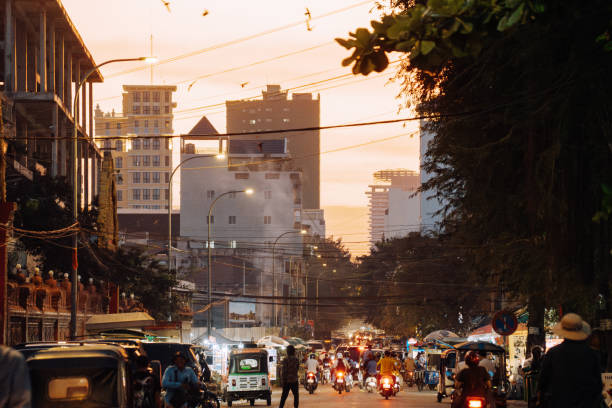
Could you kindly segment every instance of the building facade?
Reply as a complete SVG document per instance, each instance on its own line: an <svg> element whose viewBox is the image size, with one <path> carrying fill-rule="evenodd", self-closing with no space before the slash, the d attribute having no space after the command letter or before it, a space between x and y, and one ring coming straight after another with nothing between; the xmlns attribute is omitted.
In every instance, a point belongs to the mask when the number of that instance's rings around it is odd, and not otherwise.
<svg viewBox="0 0 612 408"><path fill-rule="evenodd" d="M370 245L373 246L382 239L399 238L405 236L412 231L419 231L420 224L421 202L420 195L417 191L420 185L420 179L419 174L413 171L402 169L382 170L374 173L375 184L369 186L370 190L365 193L369 198L369 223Z"/></svg>
<svg viewBox="0 0 612 408"><path fill-rule="evenodd" d="M320 97L314 98L311 93L293 93L290 98L287 91L282 91L280 85L268 85L266 91L262 91L262 100L248 100L226 101L227 121L227 133L240 133L305 128L318 128L320 124ZM309 131L265 134L259 137L251 135L243 137L247 139L287 139L287 151L291 158L294 169L302 172L303 208L308 209L320 209L320 133L318 129ZM232 136L231 139L241 139L241 136Z"/></svg>
<svg viewBox="0 0 612 408"><path fill-rule="evenodd" d="M95 111L96 142L101 149L112 151L116 173L117 201L119 210L154 210L167 209L169 197L168 185L172 166L172 143L170 137L173 133L173 109L177 106L173 99L173 93L177 90L176 86L158 85L125 85L123 89L123 114L105 113L97 107ZM124 139L112 138L123 135Z"/></svg>
<svg viewBox="0 0 612 408"><path fill-rule="evenodd" d="M185 163L181 169L181 216L180 239L177 243L183 259L177 255L177 269L184 279L195 281L198 288L207 290L207 253L210 244L213 257L213 294L241 292L246 300L250 295L283 296L303 294L305 290L302 277L303 264L302 219L302 189L301 172L294 170L283 140L233 140L229 143L227 157L221 160L197 153L193 146L187 145L184 150L192 153L182 155L182 160L201 156ZM280 326L297 320L299 311L278 305L275 316L273 305L253 301L253 311L255 318L248 324L272 326L277 322ZM213 327L228 327L231 323L224 305L214 310ZM206 325L207 314L195 315L194 327ZM211 217L211 239L208 243L208 210L218 198ZM253 188L252 196L241 192Z"/></svg>

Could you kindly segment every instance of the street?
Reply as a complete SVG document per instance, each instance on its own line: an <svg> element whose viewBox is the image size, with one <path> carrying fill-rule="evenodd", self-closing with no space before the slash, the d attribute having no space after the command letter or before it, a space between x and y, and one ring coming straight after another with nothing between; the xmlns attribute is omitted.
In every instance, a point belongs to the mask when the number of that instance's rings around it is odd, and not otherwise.
<svg viewBox="0 0 612 408"><path fill-rule="evenodd" d="M313 395L309 395L301 385L300 390L300 407L309 408L330 407L330 408L339 406L355 408L370 408L374 406L383 407L410 407L419 408L450 407L450 400L446 400L441 404L436 403L436 392L424 391L420 393L414 388L409 389L409 391L403 390L396 397L392 397L387 401L377 393L368 393L357 388L348 393L343 392L340 396L329 384L323 386L319 386ZM275 388L273 395L272 407L278 407L281 392L279 388ZM293 408L293 401L291 393L284 407L289 408ZM233 406L249 406L248 402L244 401L237 403L233 403ZM257 401L255 406L265 406L265 401Z"/></svg>
<svg viewBox="0 0 612 408"><path fill-rule="evenodd" d="M301 385L300 390L300 407L305 408L323 408L327 407L331 408L340 406L350 408L369 408L378 407L385 408L390 407L431 408L450 408L450 399L445 399L440 405L436 401L436 392L424 391L419 393L415 387L408 389L404 389L396 396L386 400L377 393L368 393L357 388L348 393L343 392L340 396L329 384L324 386L319 386L313 395L309 395ZM272 407L277 408L279 404L281 392L280 388L275 388L273 391ZM526 403L519 401L508 401L508 407L526 407ZM247 401L239 401L238 403L234 402L232 407L245 407L250 405ZM293 408L293 400L291 392L284 407L289 408ZM255 405L265 407L265 401L258 400Z"/></svg>

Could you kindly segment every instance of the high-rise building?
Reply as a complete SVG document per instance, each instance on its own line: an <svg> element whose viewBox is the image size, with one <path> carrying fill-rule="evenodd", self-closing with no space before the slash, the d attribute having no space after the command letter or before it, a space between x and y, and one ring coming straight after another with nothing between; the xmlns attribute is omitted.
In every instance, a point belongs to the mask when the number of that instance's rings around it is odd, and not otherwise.
<svg viewBox="0 0 612 408"><path fill-rule="evenodd" d="M442 207L442 203L432 191L426 191L420 194L420 229L422 233L427 234L438 230L441 217L438 213ZM429 143L434 139L435 135L431 132L425 129L426 123L425 121L421 121L420 126L420 167L422 169ZM420 174L420 182L423 184L430 180L432 176L431 174L422 170Z"/></svg>
<svg viewBox="0 0 612 408"><path fill-rule="evenodd" d="M370 191L365 192L369 197L369 221L370 245L374 246L379 240L402 237L413 231L419 231L420 207L420 195L417 191L420 184L419 174L411 170L399 169L392 170L382 170L373 174L377 184L370 185Z"/></svg>
<svg viewBox="0 0 612 408"><path fill-rule="evenodd" d="M125 85L123 96L123 114L103 113L98 106L95 111L95 127L98 146L102 149L111 150L115 164L118 209L167 209L169 196L168 187L169 177L172 170L172 146L170 138L161 136L173 135L173 110L176 106L171 95L177 90L176 86L160 85ZM103 139L105 136L131 136L125 139Z"/></svg>
<svg viewBox="0 0 612 408"><path fill-rule="evenodd" d="M227 119L227 133L241 133L261 131L270 131L296 128L318 128L320 124L320 97L314 98L311 93L293 93L290 98L287 91L282 91L280 85L268 85L266 91L262 92L263 98L259 100L246 100L226 101ZM250 135L242 137L238 136L230 136L233 140L242 138L251 140L264 139L286 139L288 152L294 169L302 172L303 209L320 209L320 130L309 130L309 131L265 134L258 136Z"/></svg>

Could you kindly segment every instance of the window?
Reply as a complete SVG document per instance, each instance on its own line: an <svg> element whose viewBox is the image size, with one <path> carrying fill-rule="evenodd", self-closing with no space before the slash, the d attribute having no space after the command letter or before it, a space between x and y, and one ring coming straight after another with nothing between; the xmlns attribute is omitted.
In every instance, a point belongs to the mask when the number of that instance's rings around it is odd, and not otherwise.
<svg viewBox="0 0 612 408"><path fill-rule="evenodd" d="M148 167L151 165L150 160L151 156L142 156L143 160L143 166Z"/></svg>
<svg viewBox="0 0 612 408"><path fill-rule="evenodd" d="M164 146L165 150L168 150L170 146L170 143L169 138L165 138L163 139L164 141Z"/></svg>
<svg viewBox="0 0 612 408"><path fill-rule="evenodd" d="M136 184L140 183L141 177L140 179L140 174L139 172L136 172L132 173L132 183L134 184Z"/></svg>
<svg viewBox="0 0 612 408"><path fill-rule="evenodd" d="M141 166L140 156L132 156L132 166L137 167Z"/></svg>
<svg viewBox="0 0 612 408"><path fill-rule="evenodd" d="M160 173L158 172L153 172L152 175L152 182L155 183L160 183Z"/></svg>
<svg viewBox="0 0 612 408"><path fill-rule="evenodd" d="M133 140L132 145L132 149L135 150L140 150L141 148L141 140L136 138L136 139Z"/></svg>
<svg viewBox="0 0 612 408"><path fill-rule="evenodd" d="M266 107L265 110L267 112L271 112L272 110L272 108L268 107Z"/></svg>
<svg viewBox="0 0 612 408"><path fill-rule="evenodd" d="M158 120L154 120L154 129L158 130L159 126L159 122Z"/></svg>
<svg viewBox="0 0 612 408"><path fill-rule="evenodd" d="M236 216L229 216L229 218L228 223L231 224L236 224Z"/></svg>
<svg viewBox="0 0 612 408"><path fill-rule="evenodd" d="M160 189L153 189L152 198L152 199L156 201L160 200Z"/></svg>
<svg viewBox="0 0 612 408"><path fill-rule="evenodd" d="M254 125L258 122L254 119L250 119L252 120L249 120L249 124Z"/></svg>
<svg viewBox="0 0 612 408"><path fill-rule="evenodd" d="M270 118L266 118L265 121L268 122L272 122L272 119Z"/></svg>
<svg viewBox="0 0 612 408"><path fill-rule="evenodd" d="M123 191L121 190L117 190L117 201L123 201Z"/></svg>
<svg viewBox="0 0 612 408"><path fill-rule="evenodd" d="M235 240L231 240L230 243L230 248L236 248L237 246L237 241Z"/></svg>
<svg viewBox="0 0 612 408"><path fill-rule="evenodd" d="M152 142L152 146L153 150L160 150L160 142L159 138L154 138Z"/></svg>
<svg viewBox="0 0 612 408"><path fill-rule="evenodd" d="M154 102L160 102L160 92L156 91L152 93L153 101Z"/></svg>
<svg viewBox="0 0 612 408"><path fill-rule="evenodd" d="M149 122L148 120L144 120L144 126L147 130L149 126Z"/></svg>
<svg viewBox="0 0 612 408"><path fill-rule="evenodd" d="M117 174L116 177L116 183L119 185L123 184L123 175L119 174Z"/></svg>
<svg viewBox="0 0 612 408"><path fill-rule="evenodd" d="M149 102L150 100L150 93L148 92L143 92L142 96L143 96L142 100L144 101L142 102Z"/></svg>
<svg viewBox="0 0 612 408"><path fill-rule="evenodd" d="M148 172L143 172L142 175L142 179L143 183L150 183L150 173Z"/></svg>
<svg viewBox="0 0 612 408"><path fill-rule="evenodd" d="M107 149L111 149L111 141L109 140L105 140L104 143L104 148Z"/></svg>
<svg viewBox="0 0 612 408"><path fill-rule="evenodd" d="M152 190L147 189L143 189L142 191L143 195L142 193L143 200L150 200L150 191Z"/></svg>
<svg viewBox="0 0 612 408"><path fill-rule="evenodd" d="M169 156L165 156L165 166L169 166L170 165L169 160Z"/></svg>
<svg viewBox="0 0 612 408"><path fill-rule="evenodd" d="M115 150L118 151L122 151L123 149L123 144L122 140L117 140L115 143Z"/></svg>
<svg viewBox="0 0 612 408"><path fill-rule="evenodd" d="M149 150L150 148L150 143L151 143L149 138L144 138L142 142L143 151L144 150Z"/></svg>
<svg viewBox="0 0 612 408"><path fill-rule="evenodd" d="M268 191L270 190L264 192L264 197L267 201L268 200L272 199L272 191Z"/></svg>
<svg viewBox="0 0 612 408"><path fill-rule="evenodd" d="M133 94L133 98L134 102L140 102L141 100L141 96L140 92L134 92Z"/></svg>
<svg viewBox="0 0 612 408"><path fill-rule="evenodd" d="M289 123L290 121L290 119L288 118L283 118L282 121L284 123Z"/></svg>
<svg viewBox="0 0 612 408"><path fill-rule="evenodd" d="M165 183L169 183L169 173L167 172L163 173L165 174Z"/></svg>
<svg viewBox="0 0 612 408"><path fill-rule="evenodd" d="M108 122L106 123L105 124L105 129L110 129L110 123Z"/></svg>
<svg viewBox="0 0 612 408"><path fill-rule="evenodd" d="M249 179L249 173L235 173L235 179Z"/></svg>
<svg viewBox="0 0 612 408"><path fill-rule="evenodd" d="M208 214L207 217L207 225L209 222L210 221L210 224L214 224L214 215L210 215L210 220L209 219Z"/></svg>
<svg viewBox="0 0 612 408"><path fill-rule="evenodd" d="M286 107L285 108L284 106L283 111L288 112L290 111L290 108Z"/></svg>
<svg viewBox="0 0 612 408"><path fill-rule="evenodd" d="M207 198L208 200L212 200L215 196L215 191L213 190L207 190L206 195L207 193Z"/></svg>
<svg viewBox="0 0 612 408"><path fill-rule="evenodd" d="M81 400L82 402L88 398L92 388L87 377L63 377L61 378L56 378L50 379L47 388L47 393L46 397L54 404L58 403L54 401L72 402Z"/></svg>
<svg viewBox="0 0 612 408"><path fill-rule="evenodd" d="M159 115L160 113L160 107L158 106L153 106L153 107L152 111L154 115Z"/></svg>
<svg viewBox="0 0 612 408"><path fill-rule="evenodd" d="M134 120L134 130L137 134L139 126L139 122L138 120Z"/></svg>
<svg viewBox="0 0 612 408"><path fill-rule="evenodd" d="M153 166L155 167L159 167L160 165L160 156L152 156L153 158Z"/></svg>
<svg viewBox="0 0 612 408"><path fill-rule="evenodd" d="M170 112L170 106L165 106L164 108L164 112L165 114L169 114Z"/></svg>
<svg viewBox="0 0 612 408"><path fill-rule="evenodd" d="M122 168L122 164L123 160L122 157L117 157L115 160L115 168L120 169Z"/></svg>
<svg viewBox="0 0 612 408"><path fill-rule="evenodd" d="M268 224L266 225L272 224L272 217L270 216L264 216L264 224Z"/></svg>
<svg viewBox="0 0 612 408"><path fill-rule="evenodd" d="M164 198L165 200L169 200L169 191L170 190L166 189L164 191Z"/></svg>
<svg viewBox="0 0 612 408"><path fill-rule="evenodd" d="M266 179L280 179L280 174L278 173L266 173L265 178Z"/></svg>
<svg viewBox="0 0 612 408"><path fill-rule="evenodd" d="M170 121L166 120L165 123L165 129L168 129L166 130L170 129Z"/></svg>
<svg viewBox="0 0 612 408"><path fill-rule="evenodd" d="M136 114L140 114L141 111L140 106L136 105L134 105L132 109L133 113Z"/></svg>
<svg viewBox="0 0 612 408"><path fill-rule="evenodd" d="M117 130L121 130L121 123L117 123L116 126L116 128Z"/></svg>
<svg viewBox="0 0 612 408"><path fill-rule="evenodd" d="M167 90L164 94L164 98L165 102L169 103L171 100L171 93L168 91Z"/></svg>
<svg viewBox="0 0 612 408"><path fill-rule="evenodd" d="M146 105L144 106L143 107L143 114L146 115L150 114L151 110L150 111L150 106Z"/></svg>
<svg viewBox="0 0 612 408"><path fill-rule="evenodd" d="M140 200L140 189L133 189L132 192L132 199L136 201Z"/></svg>

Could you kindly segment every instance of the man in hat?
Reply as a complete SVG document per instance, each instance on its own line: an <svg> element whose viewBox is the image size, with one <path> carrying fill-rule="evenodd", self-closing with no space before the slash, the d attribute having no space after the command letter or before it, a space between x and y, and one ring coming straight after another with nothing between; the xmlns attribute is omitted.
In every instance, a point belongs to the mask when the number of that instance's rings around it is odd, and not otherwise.
<svg viewBox="0 0 612 408"><path fill-rule="evenodd" d="M189 398L190 391L199 383L196 375L192 368L186 365L188 360L184 354L178 351L174 354L172 365L167 367L164 373L162 381L162 387L166 389L165 401L167 406L171 408L182 408Z"/></svg>
<svg viewBox="0 0 612 408"><path fill-rule="evenodd" d="M598 407L602 397L602 391L603 385L601 377L600 365L597 356L589 347L586 341L591 332L590 327L579 315L572 313L565 314L560 322L553 327L553 332L559 336L565 338L564 342L550 349L543 358L540 379L538 386L538 394L542 406L560 408Z"/></svg>

